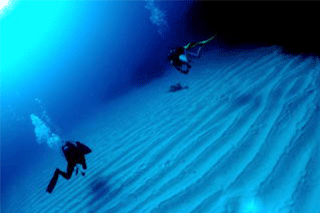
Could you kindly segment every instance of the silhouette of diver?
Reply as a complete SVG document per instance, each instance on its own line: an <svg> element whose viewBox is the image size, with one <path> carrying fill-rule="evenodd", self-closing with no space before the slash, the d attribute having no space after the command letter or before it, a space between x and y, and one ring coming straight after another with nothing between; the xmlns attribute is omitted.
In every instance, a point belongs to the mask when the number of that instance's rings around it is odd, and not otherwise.
<svg viewBox="0 0 320 213"><path fill-rule="evenodd" d="M187 57L189 56L197 58L200 56L200 51L203 46L212 40L213 40L216 35L215 35L207 40L198 42L191 42L186 45L181 47L177 47L176 49L170 51L168 58L169 59L171 64L179 71L184 74L188 74L189 73L189 69L193 66L190 65L191 60ZM199 45L203 45L198 49L197 53L193 53L189 51L191 49ZM185 65L188 67L185 70L181 68Z"/></svg>
<svg viewBox="0 0 320 213"><path fill-rule="evenodd" d="M87 166L86 163L84 154L85 155L91 152L92 152L92 150L83 144L79 142L74 142L68 141L62 146L62 150L66 159L68 164L67 168L67 172L64 172L57 168L55 171L53 176L48 186L46 191L51 194L57 182L59 175L60 175L66 179L70 179L74 170L74 168L78 165L76 164L81 164L84 170L88 167ZM78 172L78 166L76 169L76 175ZM82 172L83 177L84 176L84 172Z"/></svg>

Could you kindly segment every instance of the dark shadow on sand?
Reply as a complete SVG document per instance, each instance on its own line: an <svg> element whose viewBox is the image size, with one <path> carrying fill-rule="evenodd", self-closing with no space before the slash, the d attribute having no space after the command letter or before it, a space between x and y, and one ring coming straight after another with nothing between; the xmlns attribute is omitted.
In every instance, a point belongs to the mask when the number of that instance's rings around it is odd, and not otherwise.
<svg viewBox="0 0 320 213"><path fill-rule="evenodd" d="M179 83L176 84L171 86L168 92L175 92L180 91L186 89L188 89L188 86L183 86Z"/></svg>
<svg viewBox="0 0 320 213"><path fill-rule="evenodd" d="M240 107L241 107L247 104L252 101L253 97L253 95L251 94L243 94L241 95L237 98L235 99L234 104L235 106Z"/></svg>
<svg viewBox="0 0 320 213"><path fill-rule="evenodd" d="M97 209L95 208L100 208L95 205L99 205L101 202L105 204L107 202L111 199L110 194L110 190L111 190L108 182L110 178L108 177L100 177L96 178L91 182L89 186L90 188L88 196L89 197L91 198L87 205L90 210L91 208L90 212L96 212Z"/></svg>

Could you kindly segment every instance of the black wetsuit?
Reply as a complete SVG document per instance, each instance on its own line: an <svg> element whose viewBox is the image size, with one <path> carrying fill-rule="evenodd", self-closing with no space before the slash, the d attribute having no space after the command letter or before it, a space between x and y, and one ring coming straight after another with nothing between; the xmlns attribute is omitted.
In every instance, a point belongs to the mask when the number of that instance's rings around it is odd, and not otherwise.
<svg viewBox="0 0 320 213"><path fill-rule="evenodd" d="M63 152L68 163L68 167L73 167L73 169L76 165L77 164L81 164L84 170L85 169L87 168L85 160L84 154L78 146L79 142L76 142L77 146L72 143L68 142L62 148Z"/></svg>
<svg viewBox="0 0 320 213"><path fill-rule="evenodd" d="M55 171L54 175L51 180L47 188L47 192L50 193L52 192L57 182L59 175L63 176L66 179L70 179L74 170L74 169L77 164L81 164L83 168L84 169L88 168L87 167L84 155L90 153L91 149L79 142L76 142L75 144L68 141L62 148L62 150L66 159L68 164L67 168L67 172L64 172L57 168Z"/></svg>
<svg viewBox="0 0 320 213"><path fill-rule="evenodd" d="M181 60L180 57L182 55L187 54L185 48L183 47L179 47L175 49L170 53L168 58L171 62L174 67L179 71L184 74L188 74L191 67L192 66L188 63ZM185 70L182 69L182 67L185 63L186 67L187 65L187 69Z"/></svg>
<svg viewBox="0 0 320 213"><path fill-rule="evenodd" d="M172 65L179 71L184 74L188 74L189 73L189 69L193 66L190 65L190 61L188 58L188 56L194 57L198 58L200 56L199 54L202 47L214 39L216 35L215 35L210 38L206 40L198 42L190 42L186 45L175 49L170 51L168 58L171 62ZM194 48L199 45L201 45L196 54L194 53L189 52L190 49ZM185 65L188 67L185 70L181 68Z"/></svg>

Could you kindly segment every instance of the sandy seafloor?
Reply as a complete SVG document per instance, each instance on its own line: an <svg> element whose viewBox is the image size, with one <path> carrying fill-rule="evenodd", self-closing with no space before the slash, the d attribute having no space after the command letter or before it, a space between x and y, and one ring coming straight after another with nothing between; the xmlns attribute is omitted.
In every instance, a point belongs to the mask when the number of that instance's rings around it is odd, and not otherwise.
<svg viewBox="0 0 320 213"><path fill-rule="evenodd" d="M84 177L80 175L74 176L68 181L60 178L52 194L47 194L45 190L55 168L66 169L66 163L61 155L54 155L44 159L10 189L10 195L2 205L3 212L20 213L67 213L126 212L130 213L147 212L170 212L251 213L320 213L320 69L319 60L313 57L291 56L284 55L277 50L262 54L254 54L250 56L239 55L232 61L217 63L215 53L206 53L202 60L195 61L189 75L182 75L173 69L165 76L131 92L101 107L84 122L75 127L69 134L70 139L80 140L92 148L93 152L87 156L88 169ZM174 93L168 93L170 86L179 82L190 88Z"/></svg>

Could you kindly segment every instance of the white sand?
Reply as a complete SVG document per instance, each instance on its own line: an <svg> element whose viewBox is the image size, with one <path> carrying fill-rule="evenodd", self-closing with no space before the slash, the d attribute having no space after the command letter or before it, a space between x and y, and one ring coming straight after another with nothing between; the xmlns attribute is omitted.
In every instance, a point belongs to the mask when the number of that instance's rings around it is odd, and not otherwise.
<svg viewBox="0 0 320 213"><path fill-rule="evenodd" d="M45 190L55 167L65 168L66 164L60 156L42 162L12 189L11 195L3 206L3 212L43 213L80 212L88 213L99 212L162 212L269 213L279 212L306 213L319 213L320 179L320 72L319 60L313 58L291 57L282 55L277 51L266 54L251 53L250 57L245 54L227 62L220 62L216 55L207 53L202 60L195 63L189 75L182 75L172 69L168 75L103 106L85 122L78 125L69 137L82 141L92 148L93 152L87 156L88 169L85 177L78 175L67 181L61 178L52 194L47 194ZM168 94L170 86L179 82L190 89Z"/></svg>

